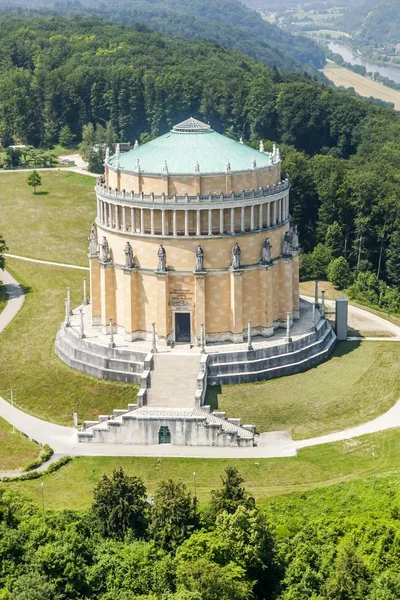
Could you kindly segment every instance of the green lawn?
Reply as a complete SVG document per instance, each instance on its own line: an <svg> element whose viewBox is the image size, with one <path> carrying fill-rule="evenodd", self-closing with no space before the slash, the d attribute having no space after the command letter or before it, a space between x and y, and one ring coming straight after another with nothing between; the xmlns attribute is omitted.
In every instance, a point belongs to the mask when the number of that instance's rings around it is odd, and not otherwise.
<svg viewBox="0 0 400 600"><path fill-rule="evenodd" d="M374 470L378 476L399 473L400 467L400 437L398 429L367 436L354 440L305 449L299 452L298 457L277 459L218 459L166 458L159 461L155 458L79 457L58 471L39 480L4 484L23 493L36 502L40 502L40 485L44 483L45 502L47 507L56 509L65 508L77 509L86 508L91 502L92 490L103 473L110 474L114 468L121 466L129 473L143 478L151 495L159 481L170 477L176 480L184 481L190 490L194 490L194 471L196 475L196 487L199 500L204 502L209 499L211 490L219 486L221 474L226 466L235 465L244 477L247 489L259 500L296 491L305 491L372 476ZM372 450L375 454L375 467L372 461Z"/></svg>
<svg viewBox="0 0 400 600"><path fill-rule="evenodd" d="M83 265L87 266L87 241L90 224L95 219L96 207L96 199L94 191L95 179L89 176L80 175L72 172L54 171L41 171L42 185L35 196L26 183L27 173L0 173L0 229L6 240L10 253L39 259Z"/></svg>
<svg viewBox="0 0 400 600"><path fill-rule="evenodd" d="M14 430L10 424L0 418L0 472L5 472L19 470L38 457L41 448L35 443L24 436L18 431Z"/></svg>
<svg viewBox="0 0 400 600"><path fill-rule="evenodd" d="M372 419L388 410L400 398L400 344L393 342L365 342L342 342L338 344L331 358L324 363L303 373L258 383L222 386L208 389L206 402L227 412L228 416L242 418L242 422L256 424L259 431L289 430L293 438L298 439L311 437L346 428Z"/></svg>
<svg viewBox="0 0 400 600"><path fill-rule="evenodd" d="M76 306L81 301L83 272L57 267L28 263L11 258L7 262L7 267L17 280L29 288L23 307L13 322L0 336L0 395L7 396L11 387L14 392L15 404L30 413L50 421L72 425L72 413L77 410L79 419L92 419L103 413L110 413L113 408L125 407L136 398L137 387L129 384L106 382L87 376L69 368L56 357L54 351L54 339L64 317L64 302L66 286L71 286L72 305Z"/></svg>

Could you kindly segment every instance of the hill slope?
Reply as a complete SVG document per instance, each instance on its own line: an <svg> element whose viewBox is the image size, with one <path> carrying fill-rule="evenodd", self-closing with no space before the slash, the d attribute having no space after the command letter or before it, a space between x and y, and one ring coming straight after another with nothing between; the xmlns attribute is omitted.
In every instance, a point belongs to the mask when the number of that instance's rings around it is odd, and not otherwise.
<svg viewBox="0 0 400 600"><path fill-rule="evenodd" d="M246 7L236 0L159 0L110 0L106 3L93 0L0 0L0 9L17 10L22 8L39 9L63 16L86 15L97 15L107 20L120 23L124 25L141 22L162 33L191 40L207 40L243 52L256 59L276 66L281 70L293 70L302 71L308 67L321 68L325 63L324 55L317 45L307 38L295 37L264 21L258 13Z"/></svg>

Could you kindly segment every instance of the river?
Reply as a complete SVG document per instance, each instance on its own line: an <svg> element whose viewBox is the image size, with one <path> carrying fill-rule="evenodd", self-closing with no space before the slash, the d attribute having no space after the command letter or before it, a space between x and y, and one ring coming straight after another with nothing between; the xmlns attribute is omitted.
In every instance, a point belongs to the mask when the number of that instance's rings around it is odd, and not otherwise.
<svg viewBox="0 0 400 600"><path fill-rule="evenodd" d="M353 53L351 49L344 45L333 42L329 42L329 49L333 52L342 56L345 61L354 65L361 65L365 67L368 72L377 72L381 75L395 81L396 83L400 83L400 68L379 65L363 59Z"/></svg>

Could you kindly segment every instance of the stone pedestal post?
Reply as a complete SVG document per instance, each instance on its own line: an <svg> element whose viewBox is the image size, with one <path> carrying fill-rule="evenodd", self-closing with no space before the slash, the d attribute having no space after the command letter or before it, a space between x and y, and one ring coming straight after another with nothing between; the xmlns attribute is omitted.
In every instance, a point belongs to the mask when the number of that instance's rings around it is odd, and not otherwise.
<svg viewBox="0 0 400 600"><path fill-rule="evenodd" d="M80 339L84 339L86 336L84 332L84 326L83 313L83 309L81 308L79 309L80 315L80 336L79 334Z"/></svg>
<svg viewBox="0 0 400 600"><path fill-rule="evenodd" d="M321 298L322 296L321 303L321 317L324 318L325 318L325 290L322 290L321 293Z"/></svg>
<svg viewBox="0 0 400 600"><path fill-rule="evenodd" d="M315 299L314 301L317 308L319 307L319 299L318 286L319 282L317 278L315 281Z"/></svg>
<svg viewBox="0 0 400 600"><path fill-rule="evenodd" d="M233 343L239 343L243 342L243 326L242 303L242 281L243 269L231 269L230 276L231 313L231 331L233 335Z"/></svg>
<svg viewBox="0 0 400 600"><path fill-rule="evenodd" d="M71 326L70 319L70 313L69 302L68 298L65 298L65 327L69 327Z"/></svg>
<svg viewBox="0 0 400 600"><path fill-rule="evenodd" d="M152 344L151 351L152 353L156 353L157 351L157 343L156 328L156 324L154 321L152 324Z"/></svg>
<svg viewBox="0 0 400 600"><path fill-rule="evenodd" d="M286 330L286 342L289 343L293 340L292 339L290 335L291 319L291 313L289 312L287 313Z"/></svg>
<svg viewBox="0 0 400 600"><path fill-rule="evenodd" d="M113 318L110 318L109 321L109 331L110 335L109 348L115 348L114 337L113 322Z"/></svg>
<svg viewBox="0 0 400 600"><path fill-rule="evenodd" d="M85 276L83 279L83 303L84 305L88 305L89 303L87 296L87 281Z"/></svg>
<svg viewBox="0 0 400 600"><path fill-rule="evenodd" d="M194 330L196 338L197 345L201 344L202 326L204 329L205 318L206 320L205 309L205 278L206 272L194 272L195 294L195 322L192 326ZM204 333L205 336L205 330Z"/></svg>
<svg viewBox="0 0 400 600"><path fill-rule="evenodd" d="M248 319L247 334L247 347L248 351L254 350L253 349L252 343L251 328L251 319Z"/></svg>

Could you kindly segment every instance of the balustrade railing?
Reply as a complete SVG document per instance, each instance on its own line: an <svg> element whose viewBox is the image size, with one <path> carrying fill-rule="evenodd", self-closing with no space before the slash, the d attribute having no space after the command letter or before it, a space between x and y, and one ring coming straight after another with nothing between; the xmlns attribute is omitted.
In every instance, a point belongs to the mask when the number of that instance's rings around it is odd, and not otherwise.
<svg viewBox="0 0 400 600"><path fill-rule="evenodd" d="M225 194L191 195L177 195L169 196L166 194L153 194L135 193L134 191L130 191L113 189L103 184L102 178L98 178L96 186L96 192L101 196L105 197L108 201L113 200L122 200L129 203L141 202L146 203L177 204L195 204L219 202L245 200L263 198L278 194L289 189L290 185L289 178L276 185L249 190L244 190L238 193Z"/></svg>

